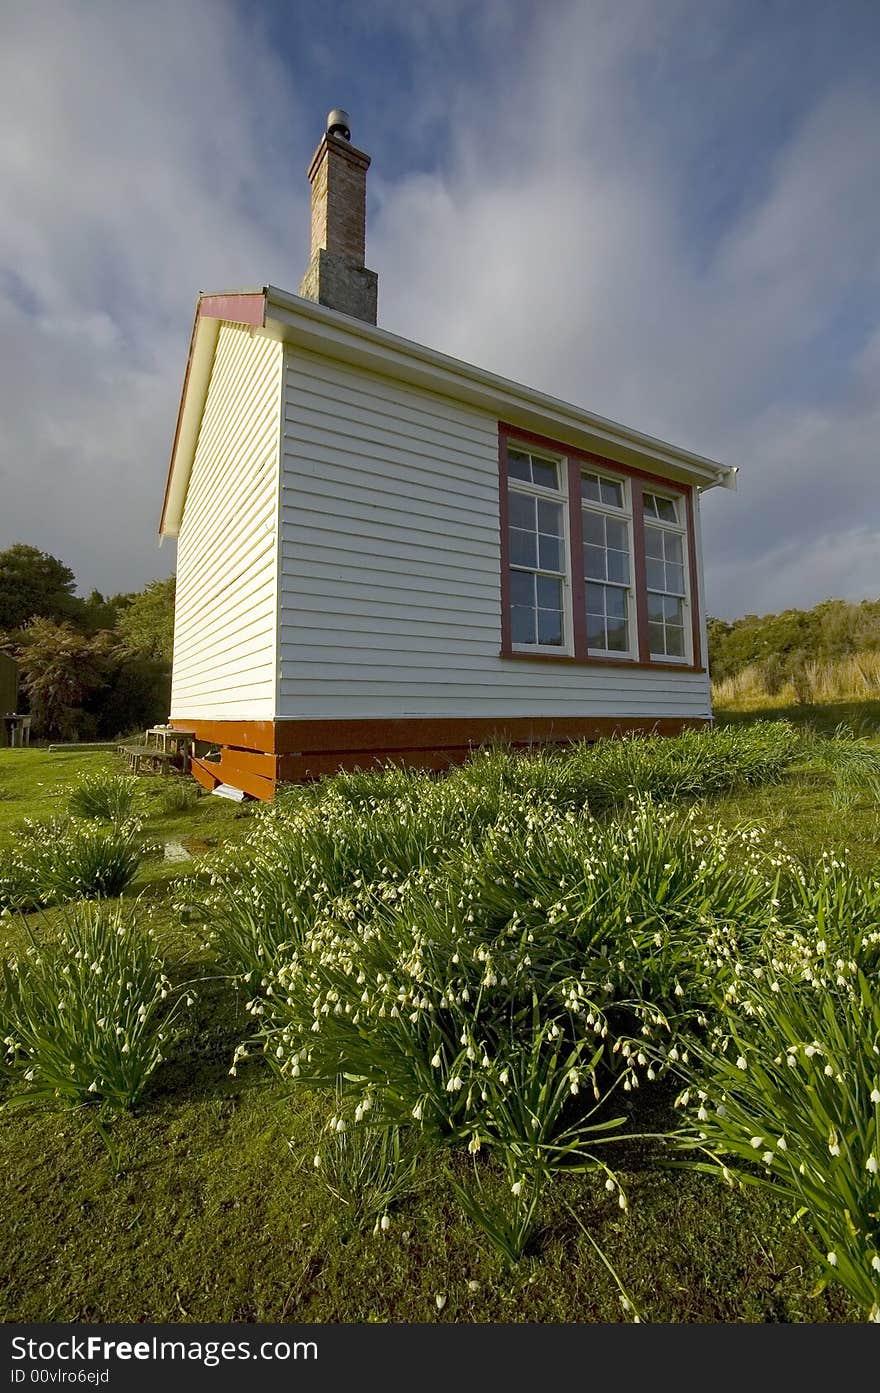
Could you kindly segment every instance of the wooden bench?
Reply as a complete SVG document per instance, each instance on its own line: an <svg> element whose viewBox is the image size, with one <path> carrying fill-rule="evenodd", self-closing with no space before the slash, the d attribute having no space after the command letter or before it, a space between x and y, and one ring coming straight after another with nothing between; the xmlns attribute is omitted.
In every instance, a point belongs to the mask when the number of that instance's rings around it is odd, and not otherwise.
<svg viewBox="0 0 880 1393"><path fill-rule="evenodd" d="M176 752L158 748L154 745L122 745L120 748L127 760L129 770L136 775L145 772L159 772L166 775L171 768L178 766L179 762Z"/></svg>

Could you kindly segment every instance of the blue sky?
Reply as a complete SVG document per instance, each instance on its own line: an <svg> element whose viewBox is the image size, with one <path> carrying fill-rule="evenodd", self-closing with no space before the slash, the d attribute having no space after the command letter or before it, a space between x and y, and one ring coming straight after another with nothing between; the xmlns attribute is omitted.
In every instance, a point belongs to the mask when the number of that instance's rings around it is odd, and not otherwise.
<svg viewBox="0 0 880 1393"><path fill-rule="evenodd" d="M351 111L354 142L370 152L368 262L380 275L380 324L741 468L739 493L706 496L704 531L709 610L722 616L880 593L880 182L875 175L880 113L880 7L872 0L788 3L751 0L519 0L237 4L230 0L42 0L39 5L5 7L0 55L0 330L5 348L0 387L0 547L24 539L65 558L86 588L130 589L173 569L173 548L156 549L155 529L197 291L271 282L295 290L309 252L307 164L331 105Z"/></svg>

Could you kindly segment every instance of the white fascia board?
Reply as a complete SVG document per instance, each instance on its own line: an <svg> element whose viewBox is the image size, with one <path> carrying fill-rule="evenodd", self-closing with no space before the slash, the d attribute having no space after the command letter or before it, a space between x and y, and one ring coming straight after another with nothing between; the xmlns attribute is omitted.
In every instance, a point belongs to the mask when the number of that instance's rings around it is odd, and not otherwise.
<svg viewBox="0 0 880 1393"><path fill-rule="evenodd" d="M736 488L736 468L711 460L403 338L271 286L266 288L266 320L264 332L306 349L399 380L405 381L490 412L509 425L551 437L563 444L605 455L636 468L643 467L704 489L719 486Z"/></svg>
<svg viewBox="0 0 880 1393"><path fill-rule="evenodd" d="M179 426L173 462L168 481L168 492L160 528L160 537L178 537L185 500L208 388L221 321L197 316L194 328L190 362L180 412Z"/></svg>

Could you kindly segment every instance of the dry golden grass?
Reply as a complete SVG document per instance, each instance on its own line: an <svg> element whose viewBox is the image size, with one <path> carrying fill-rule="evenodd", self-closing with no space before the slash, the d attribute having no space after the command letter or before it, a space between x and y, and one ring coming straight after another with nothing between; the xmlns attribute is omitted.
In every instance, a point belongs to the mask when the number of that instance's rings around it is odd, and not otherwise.
<svg viewBox="0 0 880 1393"><path fill-rule="evenodd" d="M867 652L833 660L806 662L791 679L787 680L775 691L768 690L764 671L760 665L750 665L734 676L712 684L713 705L724 708L784 707L817 703L878 698L880 694L880 652Z"/></svg>

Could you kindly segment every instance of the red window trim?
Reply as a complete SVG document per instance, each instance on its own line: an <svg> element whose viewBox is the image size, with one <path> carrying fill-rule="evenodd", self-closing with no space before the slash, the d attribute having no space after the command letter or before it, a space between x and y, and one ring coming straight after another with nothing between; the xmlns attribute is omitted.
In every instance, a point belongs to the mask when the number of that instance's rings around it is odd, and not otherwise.
<svg viewBox="0 0 880 1393"><path fill-rule="evenodd" d="M518 660L560 662L630 668L649 668L702 673L701 636L692 486L644 471L596 453L578 450L538 434L499 421L499 500L501 571L501 656ZM571 547L571 587L574 654L554 654L513 651L512 640L509 552L507 441L536 445L567 460L569 524ZM580 475L583 465L594 465L631 479L631 486L638 659L591 656L586 648L585 581L582 566L575 563L582 554L582 515L580 503ZM651 658L648 631L643 499L643 481L662 488L674 488L684 499L689 574L693 656L689 664Z"/></svg>

